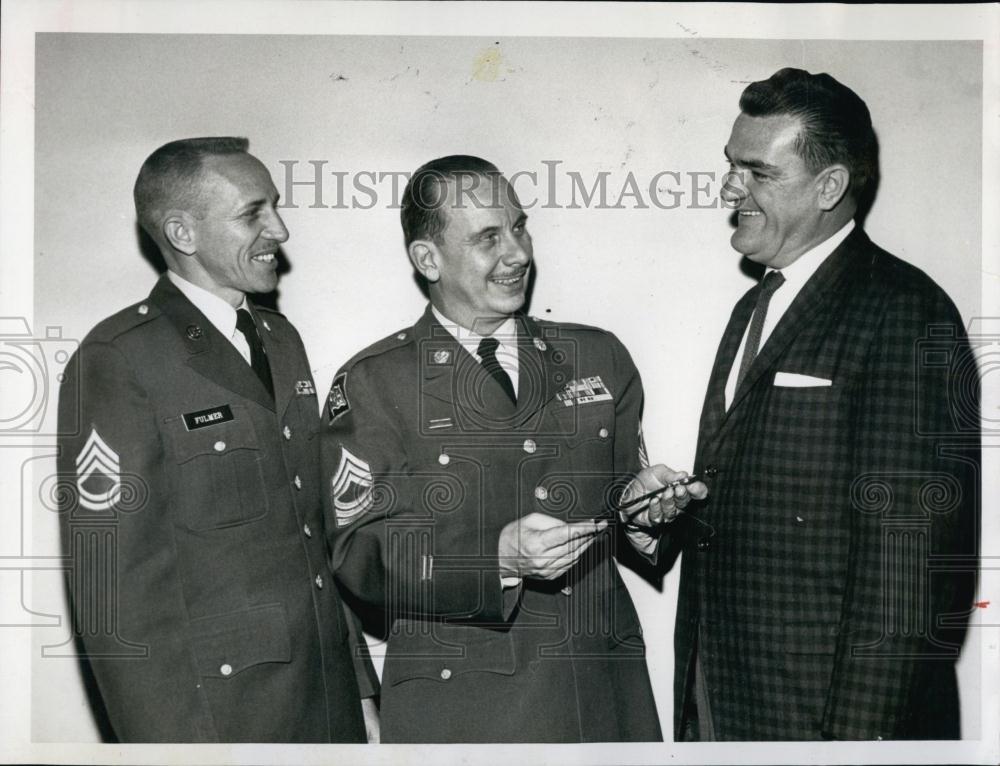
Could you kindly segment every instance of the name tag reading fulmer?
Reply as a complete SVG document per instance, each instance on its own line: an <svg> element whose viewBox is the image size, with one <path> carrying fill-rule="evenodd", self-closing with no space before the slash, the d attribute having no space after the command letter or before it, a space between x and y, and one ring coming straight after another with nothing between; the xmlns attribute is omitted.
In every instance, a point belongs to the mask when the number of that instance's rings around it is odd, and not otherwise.
<svg viewBox="0 0 1000 766"><path fill-rule="evenodd" d="M182 414L183 420L188 431L206 427L233 420L234 418L229 405L222 405L200 411Z"/></svg>

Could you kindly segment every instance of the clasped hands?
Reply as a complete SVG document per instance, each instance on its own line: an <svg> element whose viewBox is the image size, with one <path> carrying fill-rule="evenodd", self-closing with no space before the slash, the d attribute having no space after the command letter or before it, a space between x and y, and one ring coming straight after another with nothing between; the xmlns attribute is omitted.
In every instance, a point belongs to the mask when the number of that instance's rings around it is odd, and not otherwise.
<svg viewBox="0 0 1000 766"><path fill-rule="evenodd" d="M560 576L572 567L608 526L607 520L592 520L568 523L543 513L535 512L508 523L501 532L499 540L499 555L501 577L528 577L551 580ZM652 528L671 521L693 499L702 499L708 495L707 487L700 480L688 484L667 488L661 494L625 511L627 524L634 528ZM621 498L621 505L650 492L687 477L687 473L674 471L664 464L645 467L632 479Z"/></svg>

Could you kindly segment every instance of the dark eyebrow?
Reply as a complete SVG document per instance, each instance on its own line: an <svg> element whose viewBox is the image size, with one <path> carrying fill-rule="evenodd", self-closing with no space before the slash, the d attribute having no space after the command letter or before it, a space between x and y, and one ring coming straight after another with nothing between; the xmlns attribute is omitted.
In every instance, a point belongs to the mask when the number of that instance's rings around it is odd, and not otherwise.
<svg viewBox="0 0 1000 766"><path fill-rule="evenodd" d="M779 171L778 167L757 159L746 159L742 160L738 159L734 160L729 154L728 146L724 148L724 155L731 163L743 166L753 170L761 170L771 172Z"/></svg>

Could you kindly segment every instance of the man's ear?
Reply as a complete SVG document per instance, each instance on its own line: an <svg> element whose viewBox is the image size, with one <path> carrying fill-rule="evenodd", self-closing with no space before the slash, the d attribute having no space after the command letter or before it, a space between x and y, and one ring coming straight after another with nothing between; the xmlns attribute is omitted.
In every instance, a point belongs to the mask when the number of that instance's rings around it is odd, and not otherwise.
<svg viewBox="0 0 1000 766"><path fill-rule="evenodd" d="M414 240L408 247L408 254L414 268L430 283L437 282L440 278L439 260L440 253L436 244L429 240Z"/></svg>
<svg viewBox="0 0 1000 766"><path fill-rule="evenodd" d="M163 236L173 249L185 255L192 255L197 251L196 236L191 215L184 211L169 211L164 220L162 227Z"/></svg>
<svg viewBox="0 0 1000 766"><path fill-rule="evenodd" d="M850 172L845 165L837 164L828 167L817 176L818 192L818 202L820 209L827 212L833 210L838 205L848 192L850 184Z"/></svg>

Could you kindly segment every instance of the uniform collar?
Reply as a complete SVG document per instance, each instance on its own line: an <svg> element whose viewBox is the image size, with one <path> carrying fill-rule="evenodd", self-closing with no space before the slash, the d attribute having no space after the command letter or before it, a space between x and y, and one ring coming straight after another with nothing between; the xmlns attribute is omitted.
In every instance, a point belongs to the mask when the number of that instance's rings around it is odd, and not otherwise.
<svg viewBox="0 0 1000 766"><path fill-rule="evenodd" d="M439 324L462 346L480 361L478 354L479 343L486 337L453 322L443 315L436 307L431 304L431 312ZM506 355L517 359L517 351L518 339L517 326L513 316L509 316L494 332L491 336L498 341L497 359L503 359Z"/></svg>
<svg viewBox="0 0 1000 766"><path fill-rule="evenodd" d="M185 279L172 270L168 270L167 275L170 280L180 291L209 321L225 338L231 339L236 329L236 310L230 304L212 293L196 285ZM248 309L248 304L245 294L239 309Z"/></svg>

